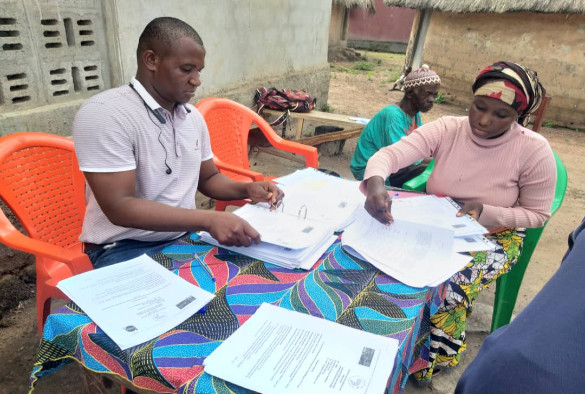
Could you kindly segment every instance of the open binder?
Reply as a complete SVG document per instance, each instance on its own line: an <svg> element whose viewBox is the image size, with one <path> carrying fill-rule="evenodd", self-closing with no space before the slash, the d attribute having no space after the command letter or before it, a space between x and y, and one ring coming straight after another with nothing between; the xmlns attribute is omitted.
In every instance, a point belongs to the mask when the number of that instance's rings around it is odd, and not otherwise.
<svg viewBox="0 0 585 394"><path fill-rule="evenodd" d="M309 208L303 204L294 216L284 212L285 202L276 209L271 211L267 204L247 204L233 212L250 223L261 235L262 240L259 245L254 244L248 247L231 247L219 245L217 241L207 232L200 232L201 239L206 242L254 258L290 269L299 268L309 270L327 249L337 238L334 234L334 228L327 223L311 220L307 217Z"/></svg>
<svg viewBox="0 0 585 394"><path fill-rule="evenodd" d="M364 202L364 196L359 190L359 182L332 176L311 168L307 168L274 180L285 193L283 212L292 215L297 215L302 208L307 219L328 223L337 231L342 231L355 219L356 211Z"/></svg>

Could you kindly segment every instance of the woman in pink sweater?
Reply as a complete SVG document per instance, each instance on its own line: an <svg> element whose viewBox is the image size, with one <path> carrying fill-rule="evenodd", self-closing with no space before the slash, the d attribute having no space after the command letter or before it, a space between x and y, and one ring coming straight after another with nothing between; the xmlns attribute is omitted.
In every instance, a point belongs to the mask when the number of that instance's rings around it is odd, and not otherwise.
<svg viewBox="0 0 585 394"><path fill-rule="evenodd" d="M496 251L473 253L473 262L450 279L447 296L437 314L431 317L431 344L427 368L417 372L412 376L418 381L429 381L441 366L456 366L466 348L465 339L466 316L471 312L472 303L481 290L510 269L516 262L522 246L525 228L541 227L550 215L556 181L556 166L552 151L545 138L521 125L530 113L539 106L543 91L535 73L517 64L509 62L497 62L480 72L473 85L474 98L467 117L444 117L420 127L409 136L377 152L368 162L362 187L367 187L366 209L374 217L386 225L392 222L391 208L384 182L389 175L419 159L431 156L435 158L435 167L427 183L427 192L431 194L447 195L464 204L458 215L469 214L487 228L500 230L489 236L500 244Z"/></svg>

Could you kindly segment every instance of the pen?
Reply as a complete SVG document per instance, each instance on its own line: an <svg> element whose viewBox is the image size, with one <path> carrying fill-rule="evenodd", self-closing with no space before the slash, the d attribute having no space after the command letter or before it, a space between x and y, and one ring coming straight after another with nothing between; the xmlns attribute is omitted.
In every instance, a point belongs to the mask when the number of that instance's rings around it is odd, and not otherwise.
<svg viewBox="0 0 585 394"><path fill-rule="evenodd" d="M194 258L198 261L200 265L207 273L213 282L215 282L215 278L214 278L213 274L207 264L204 263L199 257L196 253L193 253Z"/></svg>
<svg viewBox="0 0 585 394"><path fill-rule="evenodd" d="M386 202L392 202L392 201L394 198L399 196L399 193L394 193L393 195L389 196L388 197L386 200Z"/></svg>
<svg viewBox="0 0 585 394"><path fill-rule="evenodd" d="M399 193L395 193L392 195L387 197L386 202L386 208L389 214L391 214L390 208L391 206L392 200L399 195ZM388 223L391 224L392 222Z"/></svg>

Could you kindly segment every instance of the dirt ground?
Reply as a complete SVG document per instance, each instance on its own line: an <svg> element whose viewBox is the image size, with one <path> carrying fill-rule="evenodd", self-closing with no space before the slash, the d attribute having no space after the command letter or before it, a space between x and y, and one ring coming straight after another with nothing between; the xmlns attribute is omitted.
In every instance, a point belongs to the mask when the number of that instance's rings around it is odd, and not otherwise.
<svg viewBox="0 0 585 394"><path fill-rule="evenodd" d="M25 393L38 344L36 329L33 274L29 268L22 272L31 257L0 247L0 266L1 280L11 284L0 297L0 332L0 393ZM569 175L568 188L563 205L549 223L534 254L526 273L515 309L516 313L523 309L556 270L566 249L568 235L577 225L585 215L585 176L581 162L585 149L585 133L562 129L544 127L541 132L548 140L565 165ZM369 118L386 105L398 102L403 93L390 90L393 81L399 76L403 63L402 55L368 53L362 62L343 62L332 64L328 106L318 108L337 113ZM431 387L419 390L409 384L404 392L452 392L458 377L474 356L489 330L493 300L493 287L482 294L469 321L469 351L461 366L450 373L443 373L435 378ZM43 378L35 388L35 393L73 393L80 392L78 369L72 365L47 378ZM265 153L251 153L251 164L253 169L269 175L283 175L303 166ZM331 157L320 155L320 167L335 171L345 177L352 178L349 165L357 139L347 140L341 155ZM436 105L429 113L423 115L423 121L427 122L444 115L465 115L467 109L444 102ZM449 97L448 92L444 92L444 97Z"/></svg>

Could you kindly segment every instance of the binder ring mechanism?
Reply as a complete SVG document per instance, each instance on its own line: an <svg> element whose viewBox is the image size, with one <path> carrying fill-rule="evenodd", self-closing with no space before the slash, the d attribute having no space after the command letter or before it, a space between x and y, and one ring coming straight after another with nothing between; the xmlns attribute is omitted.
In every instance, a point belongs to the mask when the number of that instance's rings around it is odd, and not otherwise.
<svg viewBox="0 0 585 394"><path fill-rule="evenodd" d="M308 209L306 205L304 203L299 209L297 217L300 219L303 212L304 211L303 219L306 219L307 215L307 211Z"/></svg>

